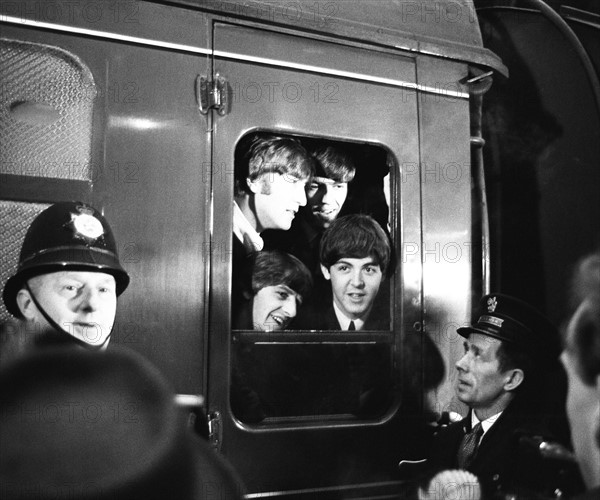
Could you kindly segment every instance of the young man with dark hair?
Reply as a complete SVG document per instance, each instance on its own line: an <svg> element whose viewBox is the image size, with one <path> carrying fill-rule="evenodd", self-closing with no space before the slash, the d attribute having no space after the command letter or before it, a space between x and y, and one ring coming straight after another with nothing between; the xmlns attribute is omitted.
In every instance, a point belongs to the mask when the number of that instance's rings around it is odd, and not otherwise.
<svg viewBox="0 0 600 500"><path fill-rule="evenodd" d="M269 248L281 249L296 256L309 268L316 282L320 281L321 276L319 268L319 244L324 231L339 215L348 195L348 185L354 178L356 170L352 159L343 151L339 148L330 145L320 147L312 151L311 155L314 161L315 171L306 188L307 205L301 208L289 231L268 231L265 235L266 243Z"/></svg>
<svg viewBox="0 0 600 500"><path fill-rule="evenodd" d="M274 331L286 329L291 321L296 317L297 311L303 300L308 294L312 285L312 278L307 268L294 256L279 251L266 251L252 254L247 260L244 272L244 292L245 302L241 306L233 328L240 329L251 329L265 331Z"/></svg>
<svg viewBox="0 0 600 500"><path fill-rule="evenodd" d="M595 500L600 497L600 251L583 259L578 264L573 283L573 299L576 310L569 322L566 333L564 349L561 356L561 360L566 371L569 383L566 408L571 430L571 436L576 457L580 467L584 481L588 491L577 499Z"/></svg>
<svg viewBox="0 0 600 500"><path fill-rule="evenodd" d="M234 312L233 328L266 332L278 332L286 329L294 319L303 300L309 294L312 283L312 278L307 268L294 256L278 251L265 251L252 254L247 258L243 274L243 300ZM289 405L282 404L281 393L276 388L285 385L285 395L289 394L304 382L289 372L284 359L289 355L289 350L281 346L269 347L267 355L261 348L254 345L237 342L232 345L233 367L231 389L231 401L232 409L237 418L245 422L257 422L268 416L280 415Z"/></svg>
<svg viewBox="0 0 600 500"><path fill-rule="evenodd" d="M356 170L352 159L345 153L339 149L332 146L327 146L315 150L312 154L315 161L315 174L306 188L307 200L307 207L301 213L312 227L321 232L328 227L338 216L348 195L348 185L354 178Z"/></svg>
<svg viewBox="0 0 600 500"><path fill-rule="evenodd" d="M493 294L482 297L479 320L474 325L458 328L458 332L464 339L465 355L456 362L456 397L470 409L466 418L441 429L435 437L429 460L433 478L420 491L419 498L424 499L444 498L444 489L453 484L456 491L461 487L467 488L472 498L479 498L474 493L481 489L484 498L491 498L495 493L512 494L542 492L546 487L553 491L551 471L543 467L542 460L531 454L521 445L523 436L548 436L549 430L544 423L543 387L537 383L555 362L559 347L557 330L541 313L518 299L502 294Z"/></svg>
<svg viewBox="0 0 600 500"><path fill-rule="evenodd" d="M246 256L254 252L263 250L264 242L261 235L266 229L288 230L300 207L306 204L305 186L313 174L313 164L312 160L302 145L294 139L268 134L257 134L245 137L236 149L234 174L235 178L235 189L233 207L233 277L232 299L234 310L242 300L239 283Z"/></svg>
<svg viewBox="0 0 600 500"><path fill-rule="evenodd" d="M305 186L313 174L313 163L303 146L297 140L266 134L258 134L248 139L249 143L247 147L237 147L235 167L235 193L233 223L235 239L244 246L246 253L262 250L263 244L260 234L267 229L288 230L299 208L306 204Z"/></svg>
<svg viewBox="0 0 600 500"><path fill-rule="evenodd" d="M376 221L369 216L360 214L352 214L334 220L324 233L320 246L320 268L325 279L331 283L331 298L329 302L321 304L315 304L316 314L305 318L301 321L307 328L329 330L346 330L389 329L389 304L384 304L374 313L376 298L390 262L391 249L388 237Z"/></svg>

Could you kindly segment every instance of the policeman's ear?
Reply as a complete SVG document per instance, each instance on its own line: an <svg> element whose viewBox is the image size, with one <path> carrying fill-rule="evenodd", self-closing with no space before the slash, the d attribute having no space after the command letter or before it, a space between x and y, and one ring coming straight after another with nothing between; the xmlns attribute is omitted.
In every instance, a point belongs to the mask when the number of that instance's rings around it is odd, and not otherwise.
<svg viewBox="0 0 600 500"><path fill-rule="evenodd" d="M510 369L505 372L505 378L504 389L507 391L513 391L523 383L525 376L523 370L518 368L513 368L515 369Z"/></svg>
<svg viewBox="0 0 600 500"><path fill-rule="evenodd" d="M331 276L328 268L321 264L320 267L323 275L326 280L330 280Z"/></svg>
<svg viewBox="0 0 600 500"><path fill-rule="evenodd" d="M34 303L30 293L26 288L22 288L17 292L16 301L18 306L21 313L26 320L33 320L37 311L37 308Z"/></svg>

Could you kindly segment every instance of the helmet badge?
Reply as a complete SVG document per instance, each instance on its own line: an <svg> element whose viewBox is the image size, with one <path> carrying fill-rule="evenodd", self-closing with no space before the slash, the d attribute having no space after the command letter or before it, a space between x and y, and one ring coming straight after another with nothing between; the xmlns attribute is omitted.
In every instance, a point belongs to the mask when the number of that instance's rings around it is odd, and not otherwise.
<svg viewBox="0 0 600 500"><path fill-rule="evenodd" d="M74 229L74 236L85 240L89 243L93 243L104 235L104 229L100 220L95 217L91 208L83 206L77 206L76 208L79 213L75 214L71 213L71 223Z"/></svg>
<svg viewBox="0 0 600 500"><path fill-rule="evenodd" d="M497 301L496 297L491 297L487 299L487 306L488 312L494 312L497 306Z"/></svg>

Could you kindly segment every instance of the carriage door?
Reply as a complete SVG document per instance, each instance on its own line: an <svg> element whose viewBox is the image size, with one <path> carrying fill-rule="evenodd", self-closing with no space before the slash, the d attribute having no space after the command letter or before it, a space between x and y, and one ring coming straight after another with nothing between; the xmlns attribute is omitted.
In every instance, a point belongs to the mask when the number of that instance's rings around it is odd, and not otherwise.
<svg viewBox="0 0 600 500"><path fill-rule="evenodd" d="M234 154L249 134L275 134L297 139L304 145L327 144L342 148L353 156L357 171L344 207L347 212L367 212L390 233L397 257L403 242L420 242L419 138L415 60L392 52L381 52L230 24L215 23L213 80L228 88L227 101L219 114L215 113L212 181L213 205L208 407L213 417L214 438L242 476L251 493L360 482L369 475L386 445L386 429L397 413L402 385L395 370L401 361L403 336L414 333L413 325L420 320L420 258L418 252L395 261L390 280L380 289L390 318L389 327L367 332L296 331L265 332L233 328L231 304L232 276L232 199L234 187ZM232 373L243 363L262 372L304 359L305 378L295 373L300 382L314 378L313 362L327 350L334 357L349 346L383 353L382 369L389 384L380 404L364 414L336 404L323 411L309 400L317 392L322 401L337 394L324 394L329 380L313 381L314 387L304 387L306 399L291 401L284 382L270 392L270 410L256 417L232 410L230 399ZM278 376L267 372L268 380L276 381Z"/></svg>

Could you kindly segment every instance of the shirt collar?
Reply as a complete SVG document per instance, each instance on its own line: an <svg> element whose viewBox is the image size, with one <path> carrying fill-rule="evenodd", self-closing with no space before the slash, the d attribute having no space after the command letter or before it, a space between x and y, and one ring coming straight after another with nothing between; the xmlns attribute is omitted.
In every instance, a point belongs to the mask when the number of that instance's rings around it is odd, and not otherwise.
<svg viewBox="0 0 600 500"><path fill-rule="evenodd" d="M481 422L483 430L483 436L487 432L500 416L503 411L491 416ZM476 417L474 410L471 413L471 430L481 421Z"/></svg>
<svg viewBox="0 0 600 500"><path fill-rule="evenodd" d="M339 309L337 305L334 300L333 305L335 314L339 324L342 330L348 330L351 321L353 321L355 326L355 330L360 330L364 327L365 319L357 318L359 319L353 319L349 318Z"/></svg>
<svg viewBox="0 0 600 500"><path fill-rule="evenodd" d="M233 232L240 242L242 242L245 248L248 252L261 251L264 246L264 241L260 235L249 222L235 201L233 203Z"/></svg>

